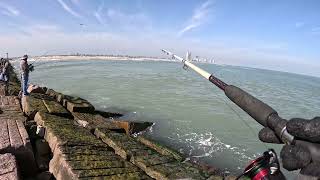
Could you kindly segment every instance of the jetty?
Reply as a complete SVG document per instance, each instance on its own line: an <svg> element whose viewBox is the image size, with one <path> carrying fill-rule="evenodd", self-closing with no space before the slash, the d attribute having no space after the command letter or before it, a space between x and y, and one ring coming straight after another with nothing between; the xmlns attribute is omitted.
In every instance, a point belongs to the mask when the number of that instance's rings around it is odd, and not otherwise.
<svg viewBox="0 0 320 180"><path fill-rule="evenodd" d="M19 97L20 81L10 63L9 68L9 82L0 84L0 180L30 179L49 180L53 179L62 180L73 180L132 179L234 179L234 177L223 177L216 168L208 168L186 160L182 155L171 149L140 135L136 137L131 135L145 130L151 126L153 122L132 122L121 119L122 114L98 111L90 102L82 98L66 95L49 88L31 85L28 90L31 95Z"/></svg>

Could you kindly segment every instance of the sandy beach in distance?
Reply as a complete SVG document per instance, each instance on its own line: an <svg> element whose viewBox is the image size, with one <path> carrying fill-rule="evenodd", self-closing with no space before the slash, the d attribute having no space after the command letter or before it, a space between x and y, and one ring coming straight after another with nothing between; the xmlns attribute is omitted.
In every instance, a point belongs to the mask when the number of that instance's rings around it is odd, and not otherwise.
<svg viewBox="0 0 320 180"><path fill-rule="evenodd" d="M30 60L36 59L37 60L45 60L43 61L52 60L85 60L124 60L143 61L172 61L172 60L164 58L146 57L139 57L121 56L93 56L95 55L90 56L86 56L68 55L53 55L51 56L41 56L31 57Z"/></svg>

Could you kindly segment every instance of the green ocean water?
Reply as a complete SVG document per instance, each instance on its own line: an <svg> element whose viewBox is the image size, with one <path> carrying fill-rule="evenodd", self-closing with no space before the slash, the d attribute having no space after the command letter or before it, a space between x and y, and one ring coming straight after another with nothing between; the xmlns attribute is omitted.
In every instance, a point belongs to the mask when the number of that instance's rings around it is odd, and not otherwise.
<svg viewBox="0 0 320 180"><path fill-rule="evenodd" d="M248 162L257 157L268 148L275 148L279 154L281 146L277 145L264 144L258 141L257 133L262 127L250 117L226 98L223 92L209 82L190 70L184 71L180 63L172 62L146 61L119 61L83 60L81 61L55 61L35 67L35 71L31 73L30 78L31 83L47 86L63 93L82 97L88 100L98 109L124 113L126 119L137 121L151 121L156 123L147 134L148 136L173 148L193 159L199 160L234 174L241 172ZM202 68L212 73L229 84L236 85L262 100L278 111L280 116L287 119L295 117L312 118L320 115L320 79L312 77L266 70L209 64L197 64ZM250 125L250 129L243 121Z"/></svg>

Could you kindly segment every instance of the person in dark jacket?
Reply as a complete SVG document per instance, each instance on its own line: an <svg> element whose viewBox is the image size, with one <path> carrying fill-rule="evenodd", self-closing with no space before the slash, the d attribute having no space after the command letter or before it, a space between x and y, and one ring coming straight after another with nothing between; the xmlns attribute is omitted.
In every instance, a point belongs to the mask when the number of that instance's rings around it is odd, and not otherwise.
<svg viewBox="0 0 320 180"><path fill-rule="evenodd" d="M28 59L28 55L24 55L21 59L20 64L21 81L21 85L22 93L24 96L28 96L30 94L27 91L28 86L29 74L29 66L27 61Z"/></svg>

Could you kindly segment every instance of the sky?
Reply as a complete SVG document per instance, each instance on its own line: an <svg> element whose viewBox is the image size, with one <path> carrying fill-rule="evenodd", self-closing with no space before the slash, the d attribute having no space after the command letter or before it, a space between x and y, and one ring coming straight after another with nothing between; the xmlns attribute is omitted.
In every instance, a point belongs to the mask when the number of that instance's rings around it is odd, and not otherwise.
<svg viewBox="0 0 320 180"><path fill-rule="evenodd" d="M0 0L0 56L4 56L7 51L11 56L55 54L62 54L77 53L139 55L164 57L160 49L167 49L183 57L187 51L191 51L193 56L198 56L215 60L219 64L226 64L276 70L316 76L320 77L320 1L316 0L244 0L240 1L236 0L165 0L159 1L151 0L33 0Z"/></svg>

